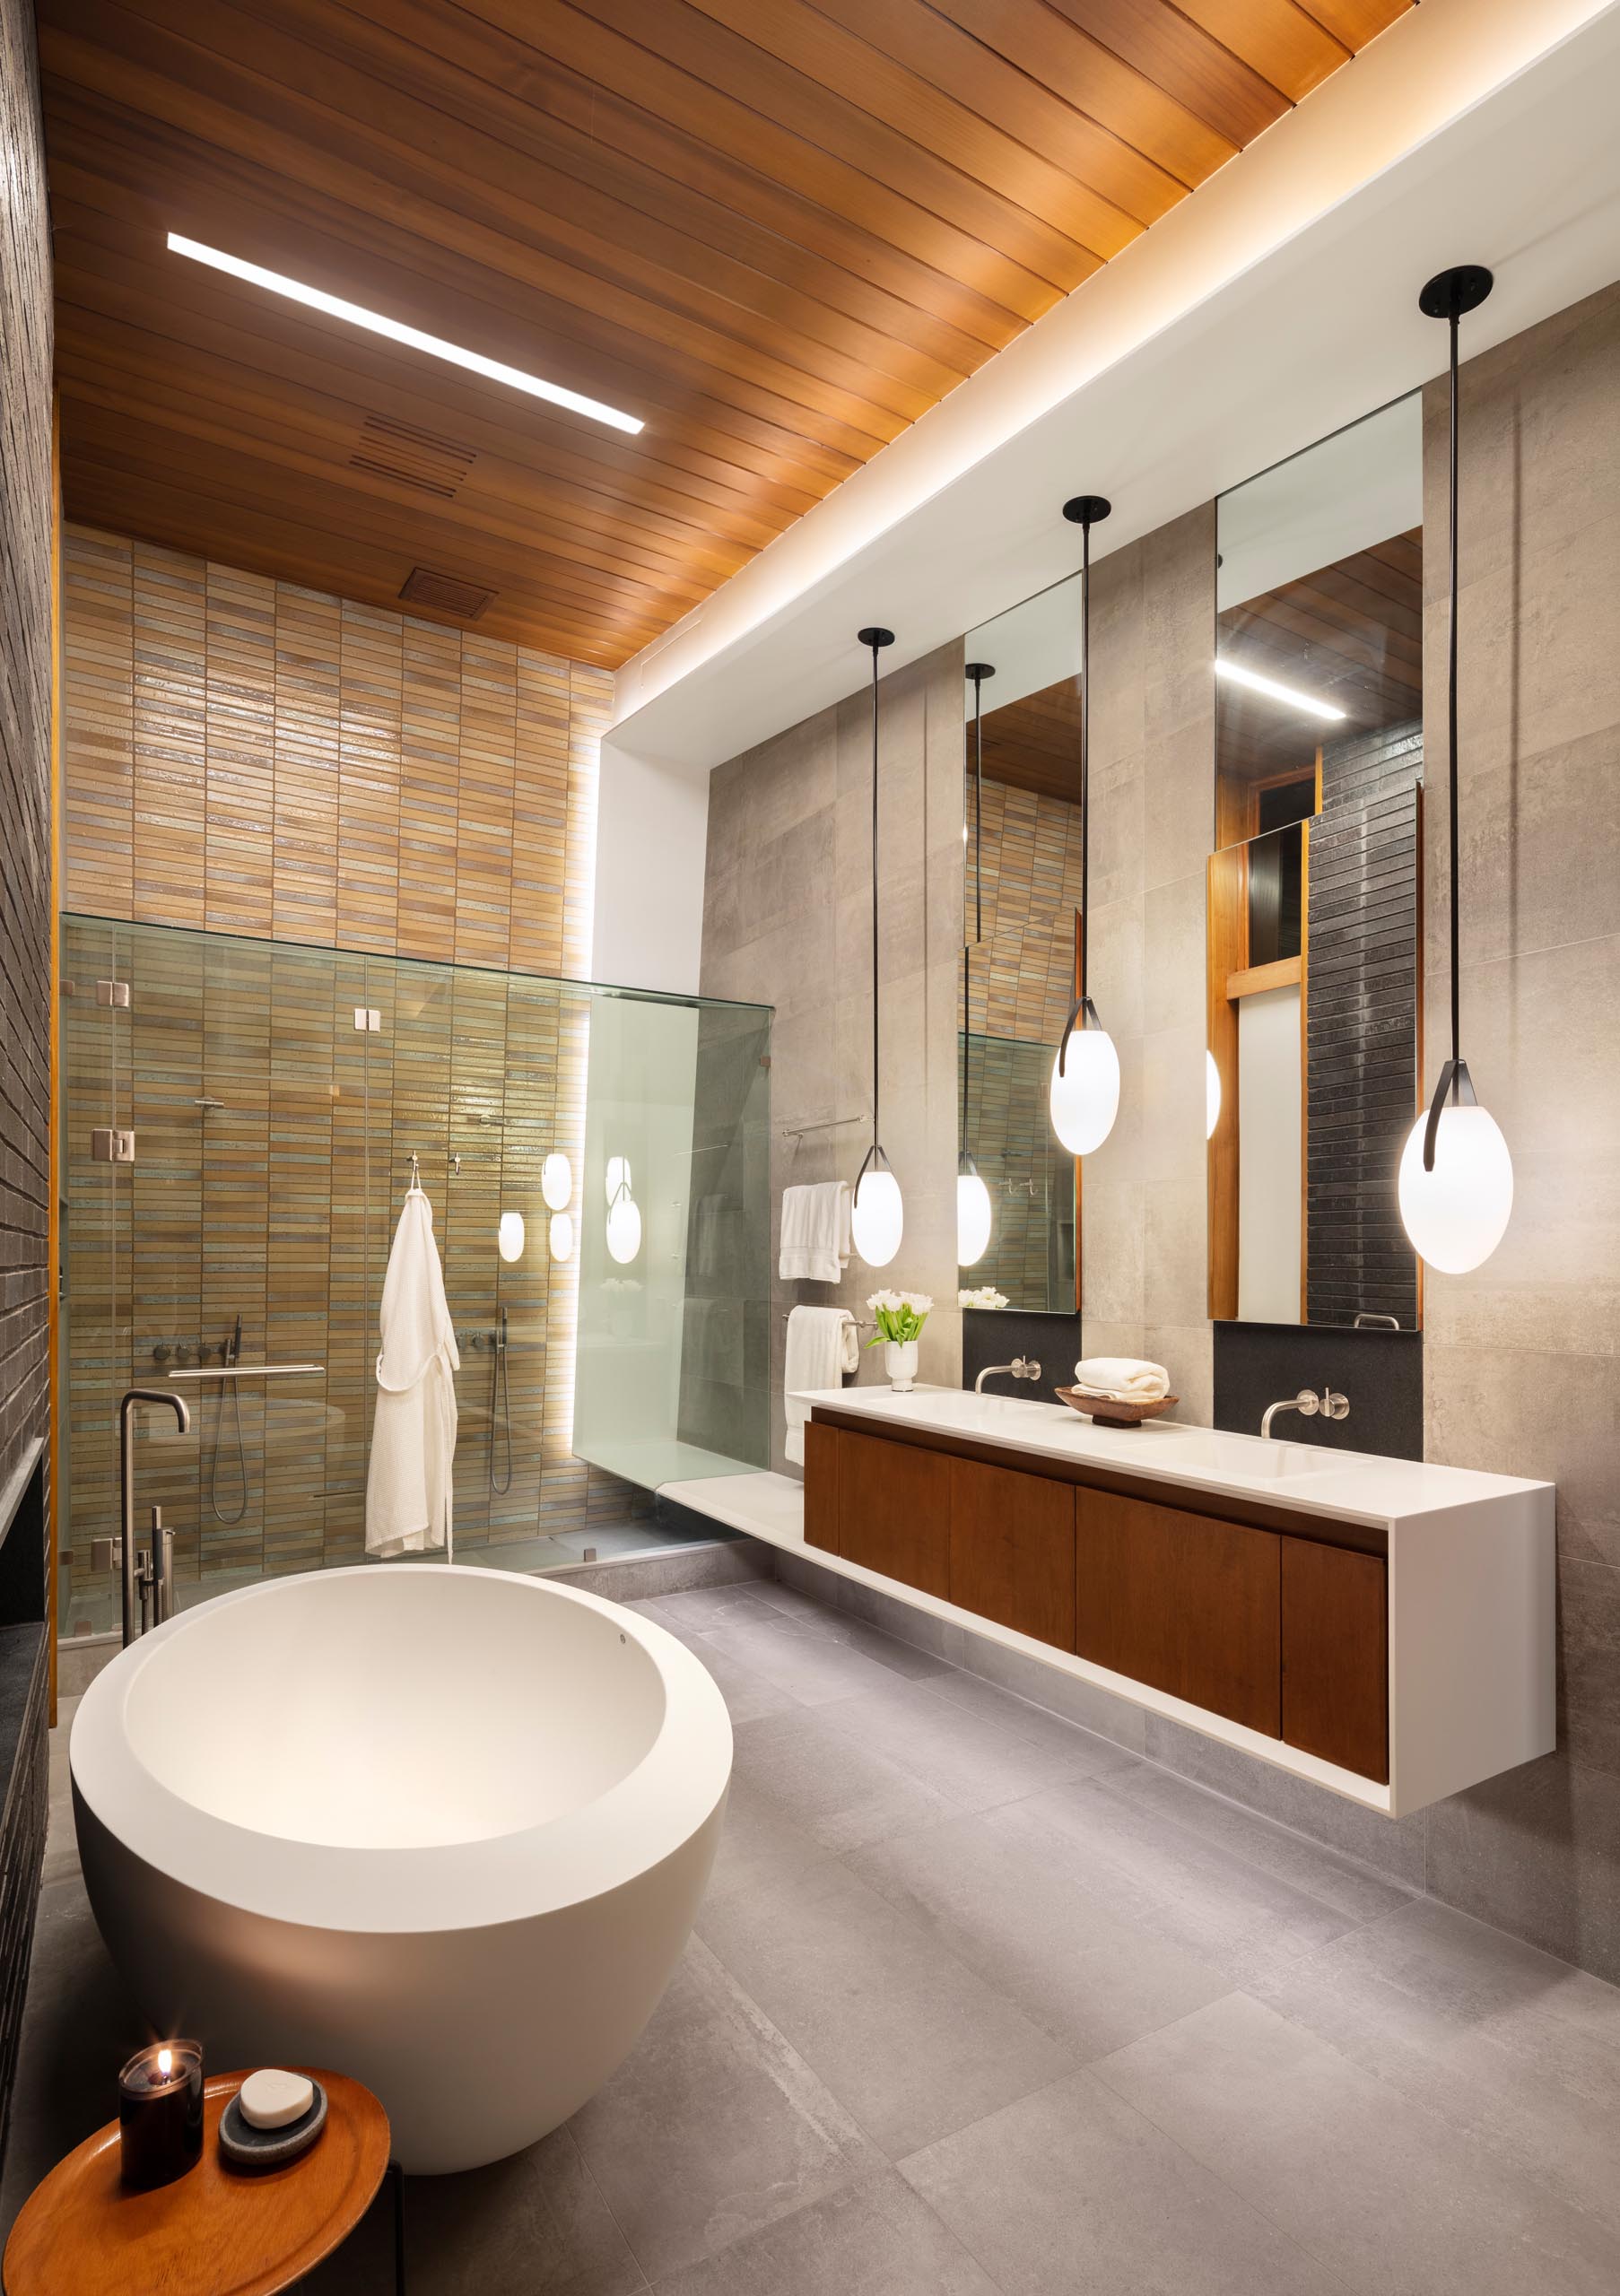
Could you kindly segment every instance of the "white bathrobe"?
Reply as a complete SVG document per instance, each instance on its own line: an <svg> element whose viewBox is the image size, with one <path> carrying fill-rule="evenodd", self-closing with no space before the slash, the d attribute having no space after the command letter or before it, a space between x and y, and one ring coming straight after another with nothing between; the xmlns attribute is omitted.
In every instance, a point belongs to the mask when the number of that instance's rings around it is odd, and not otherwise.
<svg viewBox="0 0 1620 2296"><path fill-rule="evenodd" d="M427 1196L417 1187L406 1194L393 1241L383 1287L380 1314L381 1349L376 1365L378 1390L369 1465L366 1509L366 1548L372 1554L388 1557L451 1544L452 1466L458 1420L453 1374L460 1367Z"/></svg>

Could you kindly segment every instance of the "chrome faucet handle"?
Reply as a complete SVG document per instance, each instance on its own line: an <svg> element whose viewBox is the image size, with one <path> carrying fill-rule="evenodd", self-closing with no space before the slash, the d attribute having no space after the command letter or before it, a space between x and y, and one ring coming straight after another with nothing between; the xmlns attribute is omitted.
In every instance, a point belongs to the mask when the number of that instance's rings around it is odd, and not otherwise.
<svg viewBox="0 0 1620 2296"><path fill-rule="evenodd" d="M1039 1361L1020 1357L1012 1365L1013 1377L1036 1382L1041 1376L1041 1367Z"/></svg>
<svg viewBox="0 0 1620 2296"><path fill-rule="evenodd" d="M1350 1415L1350 1406L1348 1399L1345 1395L1329 1389L1324 1391L1320 1407L1324 1416L1333 1421L1343 1421Z"/></svg>

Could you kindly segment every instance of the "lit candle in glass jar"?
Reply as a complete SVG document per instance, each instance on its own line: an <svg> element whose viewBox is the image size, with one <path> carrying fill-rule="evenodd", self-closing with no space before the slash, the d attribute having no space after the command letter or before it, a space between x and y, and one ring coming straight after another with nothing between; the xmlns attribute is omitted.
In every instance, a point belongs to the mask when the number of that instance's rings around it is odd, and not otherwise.
<svg viewBox="0 0 1620 2296"><path fill-rule="evenodd" d="M130 2188L147 2189L169 2183L194 2166L201 2156L204 2119L204 2077L202 2046L196 2041L179 2039L152 2045L135 2053L122 2068L118 2081L122 2183Z"/></svg>

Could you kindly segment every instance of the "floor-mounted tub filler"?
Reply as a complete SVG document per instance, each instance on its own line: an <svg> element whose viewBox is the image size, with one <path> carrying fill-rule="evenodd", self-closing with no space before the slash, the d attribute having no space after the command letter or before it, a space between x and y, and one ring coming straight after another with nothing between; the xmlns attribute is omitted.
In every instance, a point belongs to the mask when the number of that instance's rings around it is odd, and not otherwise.
<svg viewBox="0 0 1620 2296"><path fill-rule="evenodd" d="M131 1646L95 1680L78 1709L70 1743L75 1820L87 1887L102 1936L158 2032L200 2034L213 2062L331 2066L367 2082L389 2110L396 2156L411 2172L456 2171L510 2154L561 2124L601 2086L633 2047L677 1962L709 1875L726 1801L733 1741L722 1697L698 1659L640 1613L553 1583L459 1566L393 1563L266 1581L187 1611Z"/></svg>

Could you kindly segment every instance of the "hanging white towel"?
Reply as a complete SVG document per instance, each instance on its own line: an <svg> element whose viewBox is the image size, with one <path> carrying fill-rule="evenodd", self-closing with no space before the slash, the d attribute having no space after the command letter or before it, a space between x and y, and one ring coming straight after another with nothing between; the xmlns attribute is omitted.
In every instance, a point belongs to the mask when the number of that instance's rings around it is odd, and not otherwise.
<svg viewBox="0 0 1620 2296"><path fill-rule="evenodd" d="M372 1554L388 1557L442 1545L452 1554L452 1467L458 1421L453 1375L459 1364L428 1196L414 1185L405 1199L390 1252L379 1309L381 1347L376 1364L378 1391L369 1465L366 1508L366 1548Z"/></svg>
<svg viewBox="0 0 1620 2296"><path fill-rule="evenodd" d="M783 1281L806 1280L837 1283L847 1267L850 1253L851 1192L847 1180L788 1187L783 1194L779 1270Z"/></svg>
<svg viewBox="0 0 1620 2296"><path fill-rule="evenodd" d="M857 1371L859 1361L858 1335L855 1323L846 1309L794 1307L788 1319L784 1371L785 1413L787 1425L786 1457L792 1464L804 1464L804 1430L811 1407L797 1400L797 1392L836 1389L844 1375Z"/></svg>

